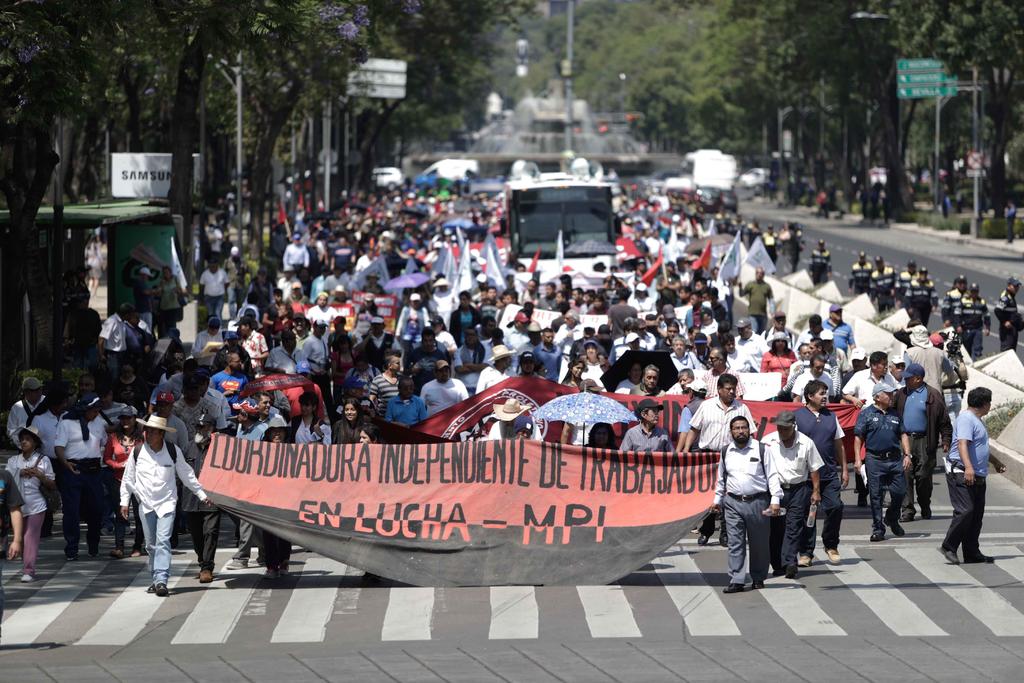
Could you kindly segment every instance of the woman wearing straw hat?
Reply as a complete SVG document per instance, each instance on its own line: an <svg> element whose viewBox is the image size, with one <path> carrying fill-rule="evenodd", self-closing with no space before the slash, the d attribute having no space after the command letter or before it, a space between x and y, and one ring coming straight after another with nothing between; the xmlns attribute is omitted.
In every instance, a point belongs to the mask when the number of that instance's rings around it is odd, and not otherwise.
<svg viewBox="0 0 1024 683"><path fill-rule="evenodd" d="M120 494L120 513L127 520L129 498L134 495L138 503L149 556L149 566L154 581L148 590L162 598L168 595L168 582L171 559L171 546L170 541L175 519L175 510L178 497L175 480L175 476L205 504L210 500L183 456L173 444L165 441L165 434L175 432L174 428L169 427L165 418L153 414L148 420L138 420L144 428L145 442L136 446L126 464Z"/></svg>
<svg viewBox="0 0 1024 683"><path fill-rule="evenodd" d="M38 428L33 425L20 429L18 436L19 452L7 461L6 469L11 475L23 500L21 511L24 520L23 559L23 574L20 581L26 584L35 580L35 566L43 522L48 505L43 490L56 490L55 474L50 460L41 453L42 441Z"/></svg>
<svg viewBox="0 0 1024 683"><path fill-rule="evenodd" d="M521 404L519 400L510 398L493 406L493 415L498 419L492 426L483 440L503 440L515 438L517 431L515 425L516 419L527 414L531 410L528 406ZM535 423L532 430L531 439L540 439Z"/></svg>

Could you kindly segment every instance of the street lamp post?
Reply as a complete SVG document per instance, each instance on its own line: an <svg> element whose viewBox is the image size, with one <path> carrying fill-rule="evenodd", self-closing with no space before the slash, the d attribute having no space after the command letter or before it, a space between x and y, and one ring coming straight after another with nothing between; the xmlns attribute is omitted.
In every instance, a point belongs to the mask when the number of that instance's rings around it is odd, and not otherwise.
<svg viewBox="0 0 1024 683"><path fill-rule="evenodd" d="M573 144L573 99L572 76L573 50L574 10L575 0L569 0L567 4L567 43L566 58L563 64L563 76L565 80L565 108L564 148L566 152L571 152Z"/></svg>
<svg viewBox="0 0 1024 683"><path fill-rule="evenodd" d="M788 194L788 173L784 171L785 161L785 153L783 143L783 126L786 116L796 110L791 106L777 109L777 145L779 157L779 188L782 192L783 202ZM786 187L783 191L783 178L785 178L785 183Z"/></svg>
<svg viewBox="0 0 1024 683"><path fill-rule="evenodd" d="M620 112L625 113L625 104L626 86L627 74L623 72L619 72L618 76L620 83Z"/></svg>

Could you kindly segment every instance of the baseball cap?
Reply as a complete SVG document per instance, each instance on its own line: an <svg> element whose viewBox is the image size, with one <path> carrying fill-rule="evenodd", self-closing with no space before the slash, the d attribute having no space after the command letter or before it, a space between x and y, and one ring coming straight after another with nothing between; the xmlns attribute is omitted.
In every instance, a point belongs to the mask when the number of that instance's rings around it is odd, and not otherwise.
<svg viewBox="0 0 1024 683"><path fill-rule="evenodd" d="M527 332L541 332L542 328L536 321L531 321L527 328Z"/></svg>
<svg viewBox="0 0 1024 683"><path fill-rule="evenodd" d="M148 277L153 275L153 271L148 268L149 267L144 266L139 269L139 274Z"/></svg>
<svg viewBox="0 0 1024 683"><path fill-rule="evenodd" d="M693 340L693 345L705 345L709 342L707 336L703 333L695 333Z"/></svg>
<svg viewBox="0 0 1024 683"><path fill-rule="evenodd" d="M889 358L890 363L895 364L906 364L906 360L903 353L892 353Z"/></svg>
<svg viewBox="0 0 1024 683"><path fill-rule="evenodd" d="M450 368L448 361L442 359L435 362L435 371L443 369Z"/></svg>
<svg viewBox="0 0 1024 683"><path fill-rule="evenodd" d="M237 340L239 337L237 331L233 330L228 330L223 333L223 337L225 341L230 340Z"/></svg>
<svg viewBox="0 0 1024 683"><path fill-rule="evenodd" d="M156 404L165 403L175 403L175 398L173 393L169 391L162 391L157 393L154 401Z"/></svg>
<svg viewBox="0 0 1024 683"><path fill-rule="evenodd" d="M641 282L636 285L635 290L636 291L638 292L647 291L648 288L646 284L642 282Z"/></svg>
<svg viewBox="0 0 1024 683"><path fill-rule="evenodd" d="M897 388L886 382L882 382L875 384L872 390L872 397L876 396L881 393L887 393L895 391Z"/></svg>
<svg viewBox="0 0 1024 683"><path fill-rule="evenodd" d="M688 385L688 387L693 393L707 392L707 386L703 379L697 378Z"/></svg>
<svg viewBox="0 0 1024 683"><path fill-rule="evenodd" d="M310 321L312 327L327 327L327 321L321 318L315 319Z"/></svg>
<svg viewBox="0 0 1024 683"><path fill-rule="evenodd" d="M838 304L832 304L829 308L829 313L836 312L844 310L843 309L842 305Z"/></svg>
<svg viewBox="0 0 1024 683"><path fill-rule="evenodd" d="M303 360L296 363L296 374L308 374L312 371L308 361Z"/></svg>
<svg viewBox="0 0 1024 683"><path fill-rule="evenodd" d="M422 299L421 295L417 293L414 293L410 295L410 301L421 301Z"/></svg>
<svg viewBox="0 0 1024 683"><path fill-rule="evenodd" d="M34 391L42 389L42 384L40 380L35 377L30 376L24 378L21 387L23 391Z"/></svg>
<svg viewBox="0 0 1024 683"><path fill-rule="evenodd" d="M852 350L849 357L851 361L856 360L866 360L868 357L866 351L862 348L859 347Z"/></svg>
<svg viewBox="0 0 1024 683"><path fill-rule="evenodd" d="M1014 276L1012 276L1007 279L1007 285L1011 285L1020 286L1021 284L1021 280Z"/></svg>
<svg viewBox="0 0 1024 683"><path fill-rule="evenodd" d="M635 333L628 333L624 339L624 343L629 344L633 342L639 341L640 339L639 335Z"/></svg>
<svg viewBox="0 0 1024 683"><path fill-rule="evenodd" d="M970 284L969 289L971 291L979 291L979 287L978 283L975 282Z"/></svg>
<svg viewBox="0 0 1024 683"><path fill-rule="evenodd" d="M384 319L380 316L373 316L370 320L371 325L372 324L379 324L383 325L384 323Z"/></svg>
<svg viewBox="0 0 1024 683"><path fill-rule="evenodd" d="M249 414L257 414L259 411L258 405L252 398L237 402L234 407L240 411Z"/></svg>
<svg viewBox="0 0 1024 683"><path fill-rule="evenodd" d="M298 232L294 232L292 235L292 239L297 241L302 239L302 235Z"/></svg>
<svg viewBox="0 0 1024 683"><path fill-rule="evenodd" d="M649 398L645 398L637 404L636 411L637 414L645 410L651 409L656 410L661 410L665 407L663 405Z"/></svg>
<svg viewBox="0 0 1024 683"><path fill-rule="evenodd" d="M138 414L138 410L133 406L129 405L125 405L118 414L118 417L136 417Z"/></svg>
<svg viewBox="0 0 1024 683"><path fill-rule="evenodd" d="M516 433L523 431L528 431L532 433L534 429L534 423L532 417L529 415L524 414L517 417L513 422L513 432Z"/></svg>
<svg viewBox="0 0 1024 683"><path fill-rule="evenodd" d="M208 327L215 328L219 328L221 325L221 321L219 317L214 315L209 317L208 322Z"/></svg>
<svg viewBox="0 0 1024 683"><path fill-rule="evenodd" d="M80 411L88 410L99 406L100 400L97 394L92 392L90 392L83 395L76 404L75 408Z"/></svg>
<svg viewBox="0 0 1024 683"><path fill-rule="evenodd" d="M529 323L530 319L524 312L520 311L515 315L514 320L515 323L520 323L522 324Z"/></svg>
<svg viewBox="0 0 1024 683"><path fill-rule="evenodd" d="M925 375L925 370L923 366L917 363L911 363L907 365L904 371L904 377L919 377L923 378Z"/></svg>
<svg viewBox="0 0 1024 683"><path fill-rule="evenodd" d="M342 385L342 389L357 389L364 388L367 384L362 379L355 375L351 375L345 379Z"/></svg>
<svg viewBox="0 0 1024 683"><path fill-rule="evenodd" d="M527 350L522 352L521 351L519 358L520 362L528 360L531 361L535 361L536 357L533 351Z"/></svg>
<svg viewBox="0 0 1024 683"><path fill-rule="evenodd" d="M740 318L736 324L736 329L751 328L751 320L748 318Z"/></svg>
<svg viewBox="0 0 1024 683"><path fill-rule="evenodd" d="M788 410L784 410L770 420L772 423L782 427L796 427L796 420L795 413Z"/></svg>

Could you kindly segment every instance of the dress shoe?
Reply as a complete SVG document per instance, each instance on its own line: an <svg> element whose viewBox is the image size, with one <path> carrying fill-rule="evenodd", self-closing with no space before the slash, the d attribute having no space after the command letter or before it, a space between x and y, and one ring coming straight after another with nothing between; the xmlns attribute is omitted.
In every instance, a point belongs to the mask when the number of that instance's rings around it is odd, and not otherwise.
<svg viewBox="0 0 1024 683"><path fill-rule="evenodd" d="M870 537L870 542L880 542L885 540L885 534L873 533Z"/></svg>
<svg viewBox="0 0 1024 683"><path fill-rule="evenodd" d="M744 584L731 583L723 589L723 593L728 594L742 592L744 591Z"/></svg>
<svg viewBox="0 0 1024 683"><path fill-rule="evenodd" d="M124 550L121 548L116 548L110 551L109 555L113 558L118 559L122 559L124 556Z"/></svg>
<svg viewBox="0 0 1024 683"><path fill-rule="evenodd" d="M905 531L900 524L894 519L888 524L894 536L898 537L902 537L905 535Z"/></svg>
<svg viewBox="0 0 1024 683"><path fill-rule="evenodd" d="M798 567L811 567L813 562L812 556L808 555L800 555L798 559Z"/></svg>
<svg viewBox="0 0 1024 683"><path fill-rule="evenodd" d="M773 577L777 577L785 575L788 571L784 568L779 568L781 569L776 569L772 571L772 575Z"/></svg>
<svg viewBox="0 0 1024 683"><path fill-rule="evenodd" d="M155 593L156 589L156 585L155 584L151 584L147 589L146 593L151 594Z"/></svg>
<svg viewBox="0 0 1024 683"><path fill-rule="evenodd" d="M826 549L826 554L830 562L834 564L839 564L841 557L837 550L838 549Z"/></svg>
<svg viewBox="0 0 1024 683"><path fill-rule="evenodd" d="M958 565L960 564L960 561L956 553L956 552L949 550L942 546L940 546L939 550L949 564Z"/></svg>
<svg viewBox="0 0 1024 683"><path fill-rule="evenodd" d="M857 507L868 507L868 498L866 494L858 494Z"/></svg>
<svg viewBox="0 0 1024 683"><path fill-rule="evenodd" d="M915 517L914 513L903 513L900 517L900 522L910 522L914 521Z"/></svg>
<svg viewBox="0 0 1024 683"><path fill-rule="evenodd" d="M721 533L719 537L719 545L723 547L727 547L728 542L726 533Z"/></svg>
<svg viewBox="0 0 1024 683"><path fill-rule="evenodd" d="M211 570L207 569L202 569L199 574L199 583L205 584L207 583L211 583L213 579L213 575Z"/></svg>
<svg viewBox="0 0 1024 683"><path fill-rule="evenodd" d="M165 583L156 583L154 590L155 594L159 597L166 597L168 594L168 589Z"/></svg>
<svg viewBox="0 0 1024 683"><path fill-rule="evenodd" d="M795 565L788 565L785 569L785 574L786 578L791 579L797 578L798 571L798 567Z"/></svg>
<svg viewBox="0 0 1024 683"><path fill-rule="evenodd" d="M987 563L995 563L995 557L980 554L969 557L965 557L963 562L964 564Z"/></svg>
<svg viewBox="0 0 1024 683"><path fill-rule="evenodd" d="M753 581L752 584L752 590L763 589L764 587L764 582L762 581Z"/></svg>
<svg viewBox="0 0 1024 683"><path fill-rule="evenodd" d="M932 512L930 506L922 504L921 507L921 519L928 520L932 518Z"/></svg>
<svg viewBox="0 0 1024 683"><path fill-rule="evenodd" d="M700 546L706 546L711 538L707 535L702 534L698 536L697 543Z"/></svg>

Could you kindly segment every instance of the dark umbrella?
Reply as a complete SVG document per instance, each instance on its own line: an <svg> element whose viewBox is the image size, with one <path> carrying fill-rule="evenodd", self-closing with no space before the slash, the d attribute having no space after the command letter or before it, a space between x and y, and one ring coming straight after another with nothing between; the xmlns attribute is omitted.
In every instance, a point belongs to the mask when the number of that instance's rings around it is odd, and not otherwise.
<svg viewBox="0 0 1024 683"><path fill-rule="evenodd" d="M665 391L672 387L678 380L678 372L673 362L669 351L647 351L627 350L601 378L602 383L607 391L614 392L619 383L628 378L630 368L634 363L638 363L643 367L653 365L659 368L659 389Z"/></svg>
<svg viewBox="0 0 1024 683"><path fill-rule="evenodd" d="M269 392L300 387L309 391L315 391L315 385L307 376L296 374L270 374L248 383L239 395L242 399L261 391Z"/></svg>
<svg viewBox="0 0 1024 683"><path fill-rule="evenodd" d="M564 252L565 256L572 256L579 257L609 255L614 256L618 254L616 246L607 242L596 240L587 240L570 245Z"/></svg>
<svg viewBox="0 0 1024 683"><path fill-rule="evenodd" d="M407 215L414 216L420 218L425 218L429 215L427 211L415 208L409 208L408 207L400 209L400 213Z"/></svg>

